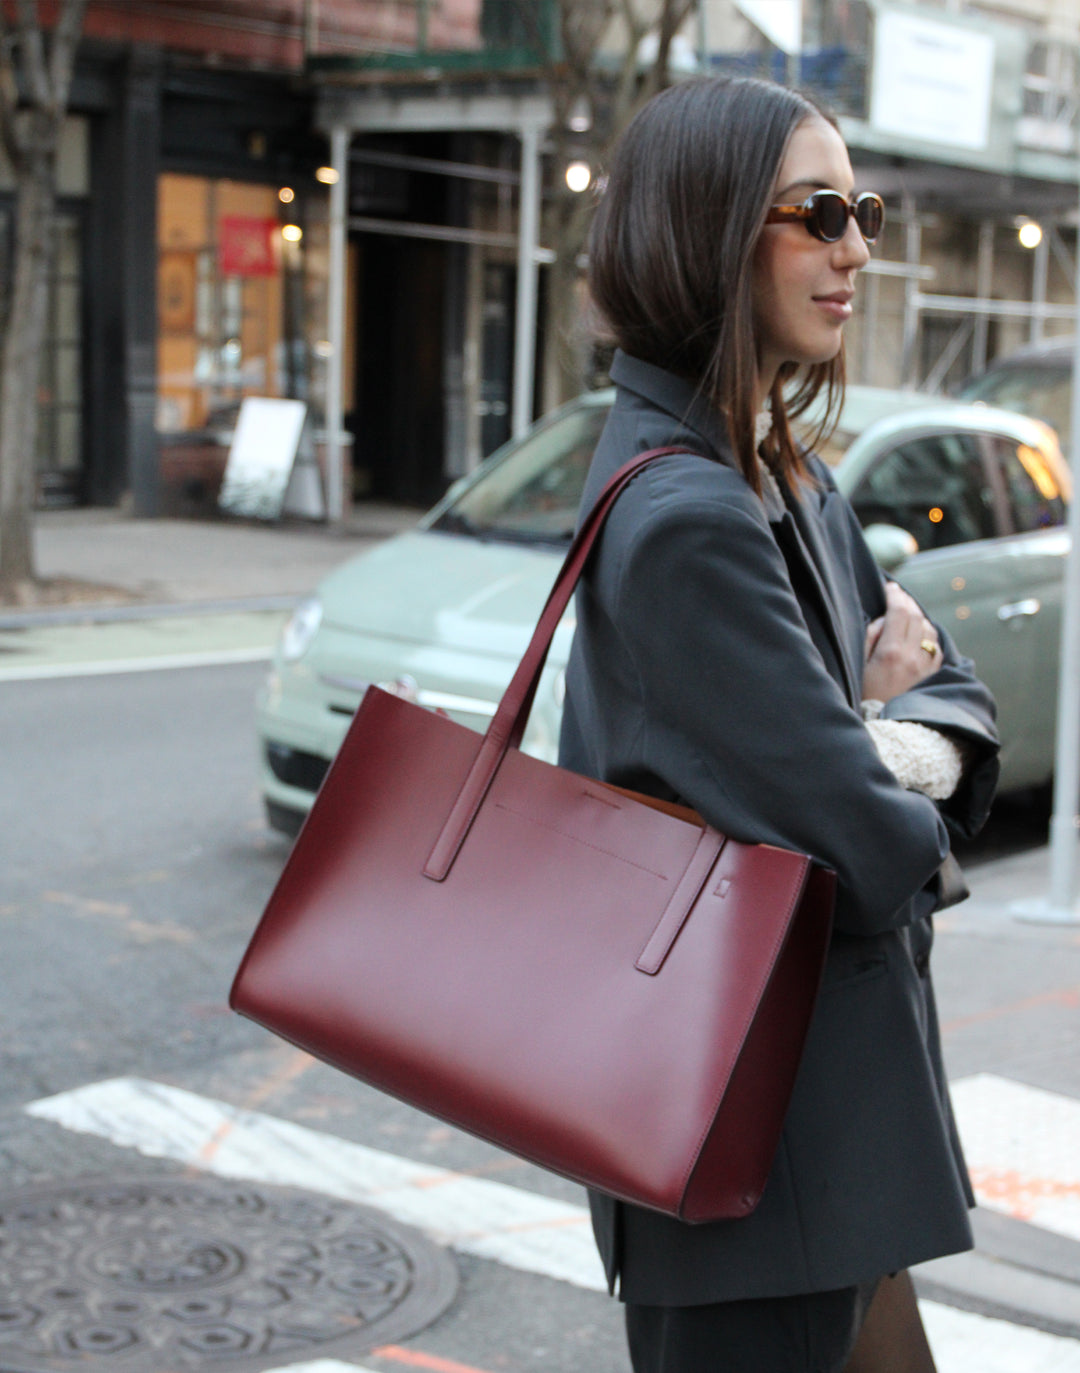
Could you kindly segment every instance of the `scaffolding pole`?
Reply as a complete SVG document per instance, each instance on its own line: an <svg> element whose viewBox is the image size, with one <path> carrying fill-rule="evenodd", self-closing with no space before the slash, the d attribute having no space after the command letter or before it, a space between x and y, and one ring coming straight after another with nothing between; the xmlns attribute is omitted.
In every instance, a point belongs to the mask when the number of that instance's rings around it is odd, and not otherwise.
<svg viewBox="0 0 1080 1373"><path fill-rule="evenodd" d="M1070 547L1065 566L1059 669L1057 731L1052 818L1050 828L1050 861L1049 896L1013 904L1012 911L1020 920L1059 925L1080 925L1080 916L1074 903L1080 802L1080 326L1074 336L1070 455L1072 486L1068 515ZM1080 307L1080 250L1076 256L1076 298Z"/></svg>
<svg viewBox="0 0 1080 1373"><path fill-rule="evenodd" d="M539 229L540 195L540 128L534 124L525 124L521 130L521 187L520 191L513 387L512 432L515 437L522 435L532 421L538 284L537 249Z"/></svg>
<svg viewBox="0 0 1080 1373"><path fill-rule="evenodd" d="M921 225L918 219L915 198L908 192L904 192L902 198L902 219L905 231L905 262L909 271L905 275L905 287L901 365L901 386L911 387L915 384L917 369L916 351L920 319L920 296L918 278L913 271L921 264Z"/></svg>
<svg viewBox="0 0 1080 1373"><path fill-rule="evenodd" d="M327 515L330 524L341 523L344 513L344 491L343 450L344 424L343 405L344 387L346 264L348 169L349 133L343 125L335 125L330 132L331 164L336 174L329 196L329 251L327 333L329 352L327 362L325 451L326 455Z"/></svg>
<svg viewBox="0 0 1080 1373"><path fill-rule="evenodd" d="M976 297L986 299L990 297L993 284L995 226L993 220L983 220L979 228L976 285ZM972 352L972 370L977 373L984 371L987 363L989 332L989 316L978 314L975 318Z"/></svg>

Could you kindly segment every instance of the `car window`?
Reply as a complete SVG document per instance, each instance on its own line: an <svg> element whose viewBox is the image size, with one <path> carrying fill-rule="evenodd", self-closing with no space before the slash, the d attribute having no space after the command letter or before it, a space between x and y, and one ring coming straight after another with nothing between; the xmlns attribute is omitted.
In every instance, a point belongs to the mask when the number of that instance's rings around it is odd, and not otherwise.
<svg viewBox="0 0 1080 1373"><path fill-rule="evenodd" d="M977 401L1012 410L1043 420L1055 429L1063 448L1067 451L1070 427L1071 381L1071 363L1062 362L1032 363L1014 365L990 371L966 383L959 393L959 398L968 401Z"/></svg>
<svg viewBox="0 0 1080 1373"><path fill-rule="evenodd" d="M572 409L529 435L522 443L510 445L503 456L495 455L489 469L444 512L433 528L528 542L564 542L572 537L586 475L608 413L607 406L593 405Z"/></svg>
<svg viewBox="0 0 1080 1373"><path fill-rule="evenodd" d="M921 551L993 536L996 531L993 495L976 441L966 434L938 434L907 441L882 455L854 490L852 504L862 526L879 523L900 526L914 537Z"/></svg>
<svg viewBox="0 0 1080 1373"><path fill-rule="evenodd" d="M1026 532L1064 524L1066 517L1066 509L1062 493L1053 468L1039 448L995 436L991 442L994 458L1002 470L1014 527L1017 532Z"/></svg>

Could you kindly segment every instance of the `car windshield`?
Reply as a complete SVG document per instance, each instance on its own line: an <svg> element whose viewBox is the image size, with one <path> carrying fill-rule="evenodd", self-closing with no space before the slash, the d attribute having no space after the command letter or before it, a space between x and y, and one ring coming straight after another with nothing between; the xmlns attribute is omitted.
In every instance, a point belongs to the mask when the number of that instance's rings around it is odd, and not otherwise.
<svg viewBox="0 0 1080 1373"><path fill-rule="evenodd" d="M574 406L491 459L491 465L434 521L433 529L517 542L566 543L572 536L587 472L609 409L600 403Z"/></svg>
<svg viewBox="0 0 1080 1373"><path fill-rule="evenodd" d="M979 401L1022 413L1042 420L1055 428L1062 449L1067 452L1070 438L1071 362L1020 364L989 371L966 384L958 394L963 401Z"/></svg>

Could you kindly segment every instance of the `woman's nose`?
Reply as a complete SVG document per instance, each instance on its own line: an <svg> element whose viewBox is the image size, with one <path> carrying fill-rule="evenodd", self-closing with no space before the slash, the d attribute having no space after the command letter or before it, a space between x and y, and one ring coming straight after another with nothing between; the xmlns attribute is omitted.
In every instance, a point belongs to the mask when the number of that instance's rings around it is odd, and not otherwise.
<svg viewBox="0 0 1080 1373"><path fill-rule="evenodd" d="M853 215L849 217L845 232L835 245L836 252L835 265L846 270L858 270L865 266L870 258L869 248L858 227L855 217Z"/></svg>

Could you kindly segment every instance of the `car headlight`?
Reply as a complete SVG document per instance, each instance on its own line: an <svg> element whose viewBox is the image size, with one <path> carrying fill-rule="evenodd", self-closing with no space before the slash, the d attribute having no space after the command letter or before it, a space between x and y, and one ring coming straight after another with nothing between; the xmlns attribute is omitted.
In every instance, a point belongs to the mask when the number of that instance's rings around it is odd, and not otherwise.
<svg viewBox="0 0 1080 1373"><path fill-rule="evenodd" d="M283 628L279 642L279 651L284 661L291 662L296 661L307 651L321 623L323 612L320 600L315 596L303 601L296 607Z"/></svg>

